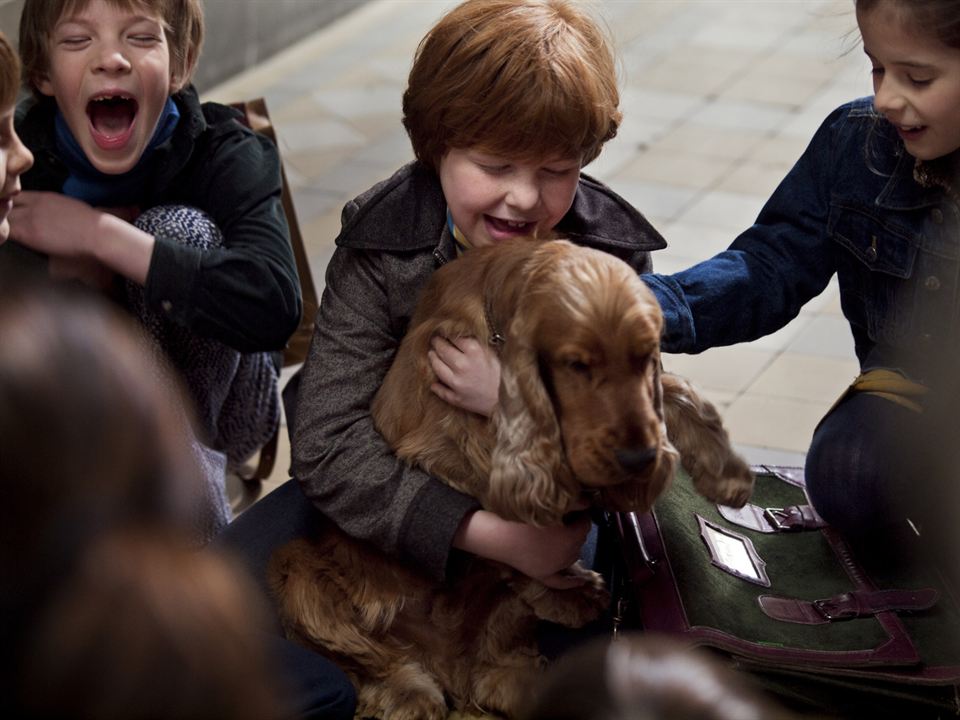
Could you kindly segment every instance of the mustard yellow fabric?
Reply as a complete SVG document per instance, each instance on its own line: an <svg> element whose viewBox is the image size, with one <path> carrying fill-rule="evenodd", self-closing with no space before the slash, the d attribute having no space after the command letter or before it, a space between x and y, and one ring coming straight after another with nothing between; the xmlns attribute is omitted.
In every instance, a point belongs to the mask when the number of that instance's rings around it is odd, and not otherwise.
<svg viewBox="0 0 960 720"><path fill-rule="evenodd" d="M930 391L927 387L921 384L911 381L894 371L885 369L875 369L859 375L847 389L838 401L839 402L849 394L857 392L866 393L877 396L898 404L915 412L922 413L923 409L921 399Z"/></svg>

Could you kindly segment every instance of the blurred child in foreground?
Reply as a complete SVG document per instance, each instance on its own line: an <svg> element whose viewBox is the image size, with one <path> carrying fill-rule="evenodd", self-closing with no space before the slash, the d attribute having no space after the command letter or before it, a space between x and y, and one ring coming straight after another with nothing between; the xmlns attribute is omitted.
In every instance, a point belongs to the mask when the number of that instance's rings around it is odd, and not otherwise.
<svg viewBox="0 0 960 720"><path fill-rule="evenodd" d="M154 363L134 325L88 293L55 294L44 287L5 287L0 310L0 485L5 489L0 518L0 654L0 707L5 717L174 718L224 717L257 719L288 717L277 673L261 636L251 630L263 621L257 591L226 557L196 551L194 514L203 487L179 396L143 379Z"/></svg>

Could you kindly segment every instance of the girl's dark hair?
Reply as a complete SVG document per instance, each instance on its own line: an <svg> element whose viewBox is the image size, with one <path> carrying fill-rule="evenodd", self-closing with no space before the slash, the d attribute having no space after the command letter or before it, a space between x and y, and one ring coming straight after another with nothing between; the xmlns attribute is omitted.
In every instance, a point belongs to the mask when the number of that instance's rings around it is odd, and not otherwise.
<svg viewBox="0 0 960 720"><path fill-rule="evenodd" d="M238 720L275 720L284 709L276 693L267 651L254 629L266 620L255 589L232 561L195 548L190 531L203 484L191 447L190 421L183 392L139 325L105 299L79 288L16 281L4 286L0 312L0 482L5 491L0 522L0 705L15 717L182 718L230 718Z"/></svg>
<svg viewBox="0 0 960 720"><path fill-rule="evenodd" d="M934 35L949 47L960 49L960 4L955 0L854 0L855 7L860 11L869 12L881 3L890 2L896 4L906 20L919 32Z"/></svg>
<svg viewBox="0 0 960 720"><path fill-rule="evenodd" d="M162 367L133 322L98 297L75 289L26 286L4 289L4 300L0 305L0 482L6 491L4 509L0 514L0 578L17 577L19 591L29 597L33 578L40 586L59 558L68 562L76 550L108 527L131 525L142 527L150 525L189 527L188 511L202 484L189 444L189 420L175 392L172 373Z"/></svg>

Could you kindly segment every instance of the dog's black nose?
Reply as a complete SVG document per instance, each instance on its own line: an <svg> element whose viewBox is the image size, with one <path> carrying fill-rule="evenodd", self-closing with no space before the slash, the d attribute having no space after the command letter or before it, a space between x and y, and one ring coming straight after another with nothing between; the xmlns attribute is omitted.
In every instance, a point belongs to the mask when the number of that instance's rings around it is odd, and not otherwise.
<svg viewBox="0 0 960 720"><path fill-rule="evenodd" d="M655 448L622 448L615 451L615 455L618 461L625 471L633 473L637 473L642 471L655 459L657 452Z"/></svg>

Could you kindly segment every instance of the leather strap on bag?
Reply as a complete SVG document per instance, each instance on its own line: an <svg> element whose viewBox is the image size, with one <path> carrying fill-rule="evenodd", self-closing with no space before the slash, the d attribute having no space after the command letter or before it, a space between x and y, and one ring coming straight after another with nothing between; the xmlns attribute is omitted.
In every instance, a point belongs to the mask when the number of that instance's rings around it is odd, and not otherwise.
<svg viewBox="0 0 960 720"><path fill-rule="evenodd" d="M717 506L720 514L729 522L745 528L764 533L778 533L820 529L826 526L826 522L820 517L812 506L808 504L790 506L782 508L769 507L765 508L752 504L748 504L741 508L733 508L721 505Z"/></svg>
<svg viewBox="0 0 960 720"><path fill-rule="evenodd" d="M830 598L811 601L772 595L762 595L758 599L761 609L768 617L785 622L809 625L816 625L871 616L884 612L913 612L930 609L939 600L936 589L927 588L918 590L896 590L854 591L840 594Z"/></svg>

